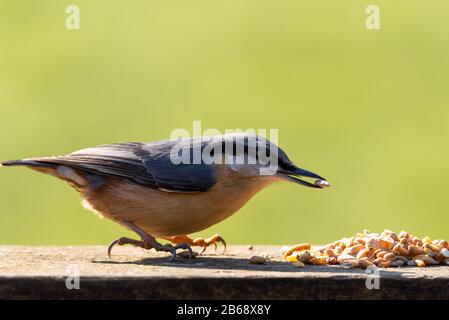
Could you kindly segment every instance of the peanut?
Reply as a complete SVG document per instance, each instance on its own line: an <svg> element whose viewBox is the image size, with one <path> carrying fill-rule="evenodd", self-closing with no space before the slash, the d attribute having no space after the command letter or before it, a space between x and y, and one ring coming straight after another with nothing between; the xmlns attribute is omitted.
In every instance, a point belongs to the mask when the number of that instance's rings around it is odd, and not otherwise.
<svg viewBox="0 0 449 320"><path fill-rule="evenodd" d="M333 257L329 257L326 259L326 263L330 265L334 265L338 264L338 262L337 258Z"/></svg>
<svg viewBox="0 0 449 320"><path fill-rule="evenodd" d="M406 266L415 266L422 267L440 264L445 265L449 265L449 246L448 241L439 239L433 240L429 237L425 237L421 239L403 231L397 234L390 230L386 229L381 233L371 233L367 230L358 233L354 236L340 239L318 249L312 250L311 246L307 243L299 244L290 248L282 247L281 252L286 260L301 267L306 264L321 265L332 265L339 264L346 267L357 268L366 268L372 265L375 265L382 268Z"/></svg>
<svg viewBox="0 0 449 320"><path fill-rule="evenodd" d="M389 241L379 238L372 238L366 241L366 247L370 248L389 249L392 247L392 243Z"/></svg>
<svg viewBox="0 0 449 320"><path fill-rule="evenodd" d="M443 249L442 248L440 252L445 258L449 258L449 250L445 248L444 248Z"/></svg>
<svg viewBox="0 0 449 320"><path fill-rule="evenodd" d="M369 248L363 248L365 249L361 249L357 254L356 258L359 259L363 258L364 257L368 257L370 250Z"/></svg>
<svg viewBox="0 0 449 320"><path fill-rule="evenodd" d="M440 248L444 248L449 249L449 246L448 241L444 240L439 240L438 239L437 244Z"/></svg>
<svg viewBox="0 0 449 320"><path fill-rule="evenodd" d="M413 257L414 256L421 255L425 253L425 251L421 248L415 245L410 245L408 249L409 251L409 255Z"/></svg>
<svg viewBox="0 0 449 320"><path fill-rule="evenodd" d="M350 247L348 247L342 252L344 253L351 254L349 255L355 256L360 250L364 248L364 245L360 244L357 244Z"/></svg>
<svg viewBox="0 0 449 320"><path fill-rule="evenodd" d="M394 262L395 261L401 261L405 263L407 263L408 259L406 257L402 256L395 256L392 261Z"/></svg>
<svg viewBox="0 0 449 320"><path fill-rule="evenodd" d="M385 261L380 263L379 262L378 267L383 268L387 268L391 266L391 261Z"/></svg>
<svg viewBox="0 0 449 320"><path fill-rule="evenodd" d="M340 263L345 262L343 261L351 260L355 259L355 257L351 255L347 254L341 254L341 255L337 257L337 261Z"/></svg>
<svg viewBox="0 0 449 320"><path fill-rule="evenodd" d="M293 266L297 268L301 268L305 267L305 264L300 261L296 261L292 263Z"/></svg>
<svg viewBox="0 0 449 320"><path fill-rule="evenodd" d="M412 260L408 260L407 263L408 266L417 266L416 261Z"/></svg>
<svg viewBox="0 0 449 320"><path fill-rule="evenodd" d="M369 268L368 267L373 265L373 263L367 259L362 259L364 260L359 260L359 267L363 269Z"/></svg>
<svg viewBox="0 0 449 320"><path fill-rule="evenodd" d="M401 231L398 236L400 237L398 238L403 238L408 239L410 236L408 232L402 231Z"/></svg>
<svg viewBox="0 0 449 320"><path fill-rule="evenodd" d="M423 260L417 259L418 260L414 260L414 261L418 267L425 267L426 265L426 264Z"/></svg>
<svg viewBox="0 0 449 320"><path fill-rule="evenodd" d="M389 251L383 250L379 252L378 252L376 256L378 258L384 258L385 255L389 253Z"/></svg>
<svg viewBox="0 0 449 320"><path fill-rule="evenodd" d="M358 260L354 258L352 259L348 259L340 263L342 266L350 268L355 268L359 266L359 260Z"/></svg>
<svg viewBox="0 0 449 320"><path fill-rule="evenodd" d="M326 263L327 257L321 256L323 257L313 257L310 259L310 263L314 265L326 265Z"/></svg>
<svg viewBox="0 0 449 320"><path fill-rule="evenodd" d="M390 252L388 253L386 253L383 257L384 260L388 261L392 261L395 256L394 253Z"/></svg>
<svg viewBox="0 0 449 320"><path fill-rule="evenodd" d="M398 244L393 247L393 252L397 255L403 256L407 256L409 255L409 251L406 249L404 245Z"/></svg>

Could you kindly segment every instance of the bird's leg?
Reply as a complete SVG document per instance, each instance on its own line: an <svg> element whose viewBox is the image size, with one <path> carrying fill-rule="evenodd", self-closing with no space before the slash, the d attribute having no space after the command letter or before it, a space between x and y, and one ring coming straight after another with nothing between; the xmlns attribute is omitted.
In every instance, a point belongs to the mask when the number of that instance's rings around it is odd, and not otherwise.
<svg viewBox="0 0 449 320"><path fill-rule="evenodd" d="M193 253L188 243L180 243L175 246L171 245L172 244L163 245L156 241L156 239L152 236L132 223L125 221L120 221L119 223L128 228L136 233L141 237L141 241L128 238L124 237L115 240L109 245L108 252L109 258L112 249L116 244L121 245L130 244L141 247L145 249L149 249L153 248L157 251L170 252L172 255L169 261L173 261L176 257L176 250L181 249L188 250L190 259L193 255Z"/></svg>
<svg viewBox="0 0 449 320"><path fill-rule="evenodd" d="M199 246L203 248L203 249L200 254L201 254L205 251L208 246L213 245L214 245L216 251L217 247L217 243L222 243L224 247L223 254L226 250L226 243L224 239L220 236L217 234L207 238L199 238L193 239L185 235L169 237L167 237L163 238L175 244L182 243L186 243L192 246Z"/></svg>

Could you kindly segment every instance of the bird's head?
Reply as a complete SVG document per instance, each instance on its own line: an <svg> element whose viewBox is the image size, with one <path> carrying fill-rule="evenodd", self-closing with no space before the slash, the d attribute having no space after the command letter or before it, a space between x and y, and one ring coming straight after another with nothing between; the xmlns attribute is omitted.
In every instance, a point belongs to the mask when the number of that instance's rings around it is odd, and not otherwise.
<svg viewBox="0 0 449 320"><path fill-rule="evenodd" d="M315 173L298 167L290 160L284 151L275 144L264 138L256 135L244 133L222 135L222 149L224 153L223 162L228 165L230 169L239 173L244 177L253 178L291 181L308 187L317 188L325 188L330 186L326 179ZM312 178L312 182L306 180Z"/></svg>

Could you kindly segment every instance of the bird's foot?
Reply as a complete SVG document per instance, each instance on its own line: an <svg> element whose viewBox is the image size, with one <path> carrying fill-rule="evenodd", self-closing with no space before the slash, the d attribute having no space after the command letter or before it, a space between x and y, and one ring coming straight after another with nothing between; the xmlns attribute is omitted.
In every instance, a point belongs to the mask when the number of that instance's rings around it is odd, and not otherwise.
<svg viewBox="0 0 449 320"><path fill-rule="evenodd" d="M174 246L170 244L163 245L156 241L156 239L152 236L132 223L125 221L120 221L120 223L136 233L141 237L141 241L133 239L124 237L112 241L108 248L108 254L111 258L111 252L112 248L116 245L122 245L129 244L146 249L150 249L154 248L157 252L168 252L172 255L169 260L171 263L176 257L176 250L181 249L187 250L189 259L193 258L193 251L188 243L179 243Z"/></svg>
<svg viewBox="0 0 449 320"><path fill-rule="evenodd" d="M220 236L216 234L208 238L197 238L193 240L193 245L195 246L199 246L203 248L200 254L202 254L206 249L208 246L213 245L214 246L214 250L217 250L217 243L219 243L223 244L223 250L222 254L224 254L226 250L226 243L224 239Z"/></svg>
<svg viewBox="0 0 449 320"><path fill-rule="evenodd" d="M220 236L217 234L207 238L201 238L191 239L190 237L186 236L182 236L166 237L165 239L170 241L176 244L185 243L192 246L197 246L202 247L202 250L200 254L202 254L206 249L208 246L213 245L216 251L217 247L217 243L222 243L224 247L223 254L226 250L226 243L224 239Z"/></svg>
<svg viewBox="0 0 449 320"><path fill-rule="evenodd" d="M134 246L143 248L144 249L150 249L152 248L150 244L143 241L141 241L125 237L121 237L111 242L108 247L108 254L109 258L111 258L111 254L112 248L116 245L122 246L128 244L130 244Z"/></svg>
<svg viewBox="0 0 449 320"><path fill-rule="evenodd" d="M174 246L170 244L163 245L155 241L151 241L151 243L147 241L141 241L125 237L120 238L115 240L111 242L108 248L108 255L111 259L111 254L112 248L116 245L122 246L128 244L148 250L153 248L159 252L168 252L172 254L169 260L171 263L176 257L176 250L181 249L187 250L189 260L193 257L193 252L190 246L186 243L181 243Z"/></svg>
<svg viewBox="0 0 449 320"><path fill-rule="evenodd" d="M159 252L168 252L172 254L171 258L169 260L171 263L175 259L177 254L175 250L182 249L187 250L188 254L188 259L191 259L193 256L193 252L189 244L185 243L180 243L174 246L170 244L164 244L164 245L157 243L154 247L155 250Z"/></svg>

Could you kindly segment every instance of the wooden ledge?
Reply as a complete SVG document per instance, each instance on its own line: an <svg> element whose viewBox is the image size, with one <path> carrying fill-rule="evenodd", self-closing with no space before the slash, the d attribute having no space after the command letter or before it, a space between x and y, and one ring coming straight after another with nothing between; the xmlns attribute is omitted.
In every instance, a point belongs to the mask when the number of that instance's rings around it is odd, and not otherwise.
<svg viewBox="0 0 449 320"><path fill-rule="evenodd" d="M167 261L168 255L131 247L114 247L112 261L108 258L105 246L0 246L0 299L449 299L449 267L440 266L424 268L408 267L381 269L378 280L379 289L368 289L366 284L376 285L376 277L359 269L348 269L341 267L307 266L300 270L281 260L279 251L280 246L254 246L254 250L250 250L245 246L230 246L225 255L214 254L213 249L209 249L206 254L189 261L181 258L171 263ZM273 258L265 265L249 265L249 256L269 253ZM70 278L79 274L79 289L67 289L66 283L71 287L77 287L77 280Z"/></svg>

